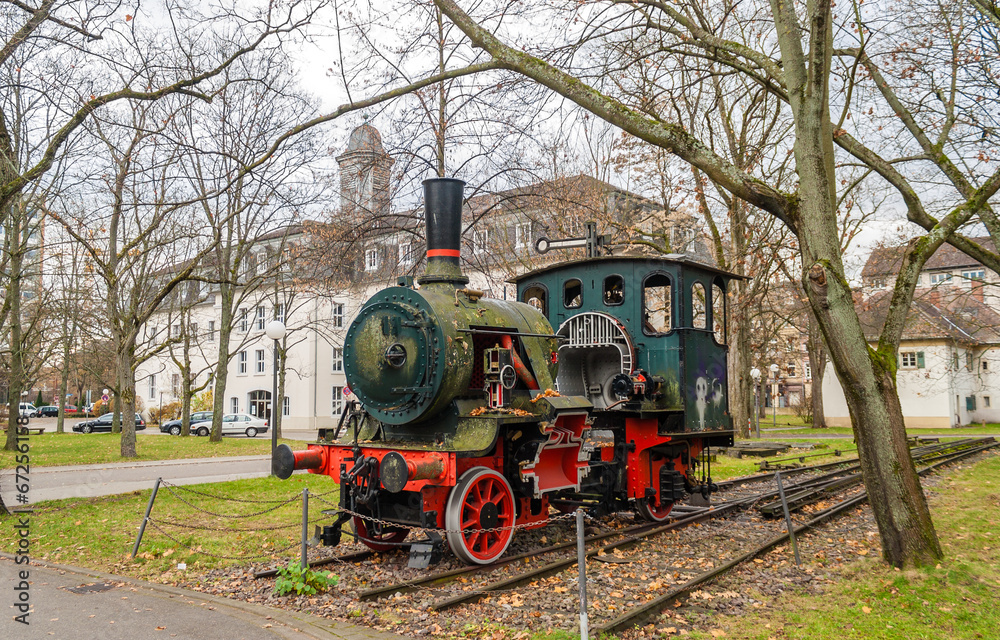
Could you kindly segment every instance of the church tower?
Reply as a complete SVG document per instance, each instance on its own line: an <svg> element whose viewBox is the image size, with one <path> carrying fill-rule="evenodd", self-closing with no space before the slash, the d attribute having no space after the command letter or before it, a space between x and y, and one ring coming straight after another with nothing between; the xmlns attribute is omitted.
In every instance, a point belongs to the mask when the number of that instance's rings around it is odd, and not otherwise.
<svg viewBox="0 0 1000 640"><path fill-rule="evenodd" d="M351 133L346 151L336 158L340 168L341 198L341 215L350 218L382 218L389 213L391 167L394 161L383 148L379 132L366 122L357 128Z"/></svg>

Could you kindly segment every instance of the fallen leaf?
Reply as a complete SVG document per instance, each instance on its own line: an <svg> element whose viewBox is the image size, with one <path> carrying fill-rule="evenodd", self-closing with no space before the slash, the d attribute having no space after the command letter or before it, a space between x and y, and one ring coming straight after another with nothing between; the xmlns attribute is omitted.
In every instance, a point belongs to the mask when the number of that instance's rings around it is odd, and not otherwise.
<svg viewBox="0 0 1000 640"><path fill-rule="evenodd" d="M159 626L154 629L156 630L165 630L165 627L163 626Z"/></svg>
<svg viewBox="0 0 1000 640"><path fill-rule="evenodd" d="M863 612L867 614L870 613L871 613L871 611L870 607L867 606L863 606L862 609Z"/></svg>
<svg viewBox="0 0 1000 640"><path fill-rule="evenodd" d="M710 629L710 634L714 637L718 638L719 637L723 637L727 635L723 630L719 629L712 629L711 631Z"/></svg>

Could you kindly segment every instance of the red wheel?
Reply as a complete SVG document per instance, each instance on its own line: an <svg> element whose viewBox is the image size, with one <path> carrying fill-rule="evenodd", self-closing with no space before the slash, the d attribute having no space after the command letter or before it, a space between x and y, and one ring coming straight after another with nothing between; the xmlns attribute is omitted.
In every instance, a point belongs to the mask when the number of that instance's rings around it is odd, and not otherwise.
<svg viewBox="0 0 1000 640"><path fill-rule="evenodd" d="M501 474L485 467L476 467L465 472L449 495L445 515L448 543L455 555L469 564L487 564L498 558L505 552L513 537L516 516L513 494L509 484ZM493 532L480 530L507 527Z"/></svg>
<svg viewBox="0 0 1000 640"><path fill-rule="evenodd" d="M673 502L664 502L658 507L651 504L648 499L636 499L636 512L647 521L656 522L660 522L665 521L668 517L673 505Z"/></svg>
<svg viewBox="0 0 1000 640"><path fill-rule="evenodd" d="M381 552L393 550L407 537L408 531L404 529L382 525L381 530L377 533L369 533L369 522L359 516L353 516L353 522L354 528L359 540L364 544L374 551Z"/></svg>

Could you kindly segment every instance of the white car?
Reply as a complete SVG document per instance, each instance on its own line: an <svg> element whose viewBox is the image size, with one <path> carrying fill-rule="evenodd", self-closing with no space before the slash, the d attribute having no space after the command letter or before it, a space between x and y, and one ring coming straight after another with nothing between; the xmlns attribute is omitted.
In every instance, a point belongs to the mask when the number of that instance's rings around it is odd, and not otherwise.
<svg viewBox="0 0 1000 640"><path fill-rule="evenodd" d="M244 434L249 437L254 437L259 433L266 433L268 429L268 425L265 420L241 413L234 414L224 414L222 422L222 435L240 435Z"/></svg>
<svg viewBox="0 0 1000 640"><path fill-rule="evenodd" d="M19 414L25 417L32 418L37 417L38 413L38 409L31 403L19 403Z"/></svg>

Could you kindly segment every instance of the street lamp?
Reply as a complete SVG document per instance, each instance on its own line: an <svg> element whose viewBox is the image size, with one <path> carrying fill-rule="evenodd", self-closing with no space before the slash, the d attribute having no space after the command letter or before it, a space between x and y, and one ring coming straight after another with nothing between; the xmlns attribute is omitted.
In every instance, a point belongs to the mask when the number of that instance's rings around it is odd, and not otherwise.
<svg viewBox="0 0 1000 640"><path fill-rule="evenodd" d="M277 400L278 392L279 341L283 339L286 334L286 328L283 322L276 319L267 324L265 331L266 335L273 340L273 380L270 422L272 450L272 461L275 455L277 446L277 433L276 429L278 404Z"/></svg>
<svg viewBox="0 0 1000 640"><path fill-rule="evenodd" d="M779 378L780 367L776 364L771 364L769 369L774 379L773 386L774 384L772 395L772 410L773 428L776 428L776 409L778 398L778 391L777 382Z"/></svg>
<svg viewBox="0 0 1000 640"><path fill-rule="evenodd" d="M759 412L759 383L761 376L761 370L755 367L749 372L754 383L754 422L756 429L756 436L760 439Z"/></svg>

